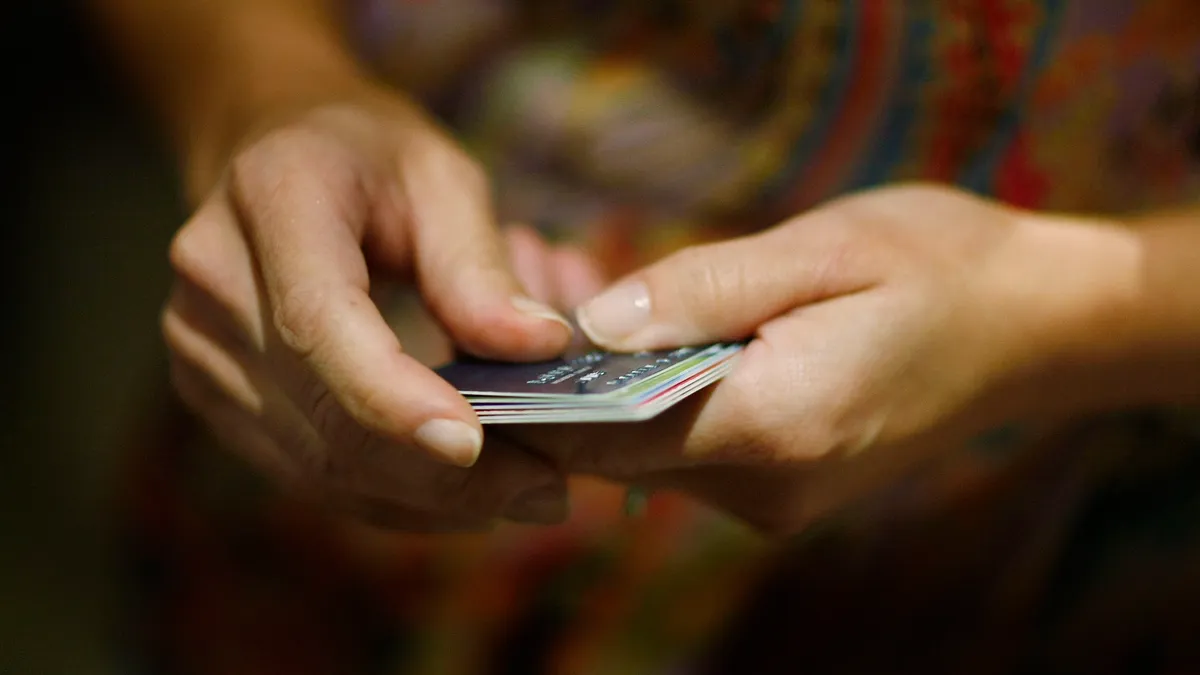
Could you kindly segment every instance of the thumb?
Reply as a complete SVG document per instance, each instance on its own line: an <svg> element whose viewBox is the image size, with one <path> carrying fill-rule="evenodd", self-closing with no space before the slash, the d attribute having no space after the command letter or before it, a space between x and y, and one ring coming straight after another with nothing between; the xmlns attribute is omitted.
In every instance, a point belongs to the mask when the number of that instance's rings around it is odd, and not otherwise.
<svg viewBox="0 0 1200 675"><path fill-rule="evenodd" d="M864 275L852 273L844 237L831 237L828 232L805 232L798 222L756 235L685 249L621 280L577 310L577 323L591 341L602 348L617 351L653 350L749 337L764 323L799 306L864 289L870 285Z"/></svg>

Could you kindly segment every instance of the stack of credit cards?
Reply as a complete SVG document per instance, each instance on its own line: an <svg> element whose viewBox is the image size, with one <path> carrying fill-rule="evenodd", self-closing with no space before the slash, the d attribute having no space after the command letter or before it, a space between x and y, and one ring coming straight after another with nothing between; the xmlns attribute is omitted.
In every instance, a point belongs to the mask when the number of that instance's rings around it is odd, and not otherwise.
<svg viewBox="0 0 1200 675"><path fill-rule="evenodd" d="M540 363L519 364L478 361L461 361L441 367L436 371L468 399L484 424L642 421L652 418L688 396L719 380L729 372L744 343L719 343L711 345L632 354L591 351L575 357Z"/></svg>

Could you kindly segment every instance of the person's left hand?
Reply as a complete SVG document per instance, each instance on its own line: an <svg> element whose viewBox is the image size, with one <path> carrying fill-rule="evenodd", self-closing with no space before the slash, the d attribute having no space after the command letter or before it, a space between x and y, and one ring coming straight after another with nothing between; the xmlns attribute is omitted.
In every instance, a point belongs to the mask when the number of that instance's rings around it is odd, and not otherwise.
<svg viewBox="0 0 1200 675"><path fill-rule="evenodd" d="M1106 321L1105 302L1121 295L1106 267L1132 264L1129 235L1119 228L1031 214L940 187L887 188L842 199L756 236L686 250L630 276L582 308L578 321L595 343L613 350L632 351L753 337L727 379L657 418L640 424L524 426L488 433L491 445L515 444L553 458L568 470L656 488L681 489L772 533L787 533L888 483L940 448L955 446L992 426L1029 413L1071 408L1070 396L1056 388L1063 366L1085 356L1087 332Z"/></svg>

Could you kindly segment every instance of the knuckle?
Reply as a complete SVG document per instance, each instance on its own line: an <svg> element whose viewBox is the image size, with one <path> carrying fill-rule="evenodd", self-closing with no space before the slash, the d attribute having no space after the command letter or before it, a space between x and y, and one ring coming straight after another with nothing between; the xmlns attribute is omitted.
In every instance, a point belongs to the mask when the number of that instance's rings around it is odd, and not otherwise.
<svg viewBox="0 0 1200 675"><path fill-rule="evenodd" d="M857 267L856 262L861 253L862 242L853 228L832 228L823 254L814 264L809 273L807 284L811 291L811 296L815 298L825 298L846 292L846 280L853 278L853 270Z"/></svg>
<svg viewBox="0 0 1200 675"><path fill-rule="evenodd" d="M199 284L210 275L212 262L201 244L203 223L202 217L196 216L177 231L171 240L168 250L168 263L177 276L194 283Z"/></svg>
<svg viewBox="0 0 1200 675"><path fill-rule="evenodd" d="M366 445L368 435L367 431L358 425L345 411L330 388L314 374L306 372L299 388L299 398L298 405L319 437L340 448L348 447L358 449Z"/></svg>
<svg viewBox="0 0 1200 675"><path fill-rule="evenodd" d="M728 431L718 437L723 441L715 451L716 455L733 457L753 463L770 463L775 461L783 451L779 446L778 429L771 406L765 405L761 398L762 385L757 378L732 375L719 385L726 403L721 423Z"/></svg>
<svg viewBox="0 0 1200 675"><path fill-rule="evenodd" d="M264 177L274 174L279 167L321 145L323 136L320 132L303 125L293 124L272 129L238 152L230 163L230 177L233 184L246 186L258 184Z"/></svg>
<svg viewBox="0 0 1200 675"><path fill-rule="evenodd" d="M446 143L440 143L425 154L425 169L437 176L439 180L452 181L471 194L486 195L490 193L490 177L481 164L457 146Z"/></svg>
<svg viewBox="0 0 1200 675"><path fill-rule="evenodd" d="M308 375L300 393L302 408L319 442L320 450L305 454L310 475L319 476L324 483L367 493L372 485L379 483L372 468L374 457L392 449L370 429L364 426L344 408L330 388L313 375Z"/></svg>
<svg viewBox="0 0 1200 675"><path fill-rule="evenodd" d="M283 205L303 201L322 205L321 209L336 212L348 221L356 223L364 218L365 199L374 184L375 168L364 154L369 152L329 131L310 124L297 124L273 130L236 155L229 164L228 196L244 227L254 230L268 226L285 227L287 218L279 221L273 217Z"/></svg>
<svg viewBox="0 0 1200 675"><path fill-rule="evenodd" d="M808 464L840 455L855 446L854 427L846 424L844 412L846 405L843 401L828 397L822 403L806 412L805 416L808 421L797 435L787 456L791 462Z"/></svg>
<svg viewBox="0 0 1200 675"><path fill-rule="evenodd" d="M486 171L479 163L474 160L464 156L459 161L459 166L456 172L467 188L476 194L485 195L489 194L491 189L491 182L489 176Z"/></svg>
<svg viewBox="0 0 1200 675"><path fill-rule="evenodd" d="M277 161L274 152L261 146L254 146L237 155L230 163L229 176L229 192L232 203L244 214L269 201L282 190L288 176L285 165Z"/></svg>
<svg viewBox="0 0 1200 675"><path fill-rule="evenodd" d="M394 417L396 409L394 399L375 388L356 386L340 389L340 401L345 416L357 426L372 434L387 434L390 428L386 421Z"/></svg>
<svg viewBox="0 0 1200 675"><path fill-rule="evenodd" d="M887 242L886 234L878 225L878 217L866 210L860 202L844 201L814 212L800 216L779 232L779 239L773 243L780 254L780 263L790 251L816 251L820 254L803 257L808 261L802 269L803 281L806 296L816 299L832 297L850 292L876 276L882 248Z"/></svg>
<svg viewBox="0 0 1200 675"><path fill-rule="evenodd" d="M759 339L750 343L744 351L737 366L719 385L723 413L718 423L728 430L721 451L750 462L771 465L787 465L807 461L815 446L823 444L823 415L809 402L821 399L810 394L814 384L804 362L780 357L766 339Z"/></svg>
<svg viewBox="0 0 1200 675"><path fill-rule="evenodd" d="M229 163L229 186L234 202L245 207L270 200L279 193L287 190L301 172L313 172L330 180L339 177L345 179L353 173L339 170L352 165L347 148L338 138L324 130L305 124L293 124L272 130L236 154Z"/></svg>
<svg viewBox="0 0 1200 675"><path fill-rule="evenodd" d="M254 191L261 186L264 175L277 175L277 165L278 142L273 138L277 131L272 133L238 152L231 160L228 168L229 184L234 195L242 195Z"/></svg>
<svg viewBox="0 0 1200 675"><path fill-rule="evenodd" d="M320 345L322 313L324 290L306 285L292 285L283 292L272 310L272 325L284 345L295 355L303 360L308 358Z"/></svg>
<svg viewBox="0 0 1200 675"><path fill-rule="evenodd" d="M321 436L328 438L336 438L342 444L353 438L356 434L347 433L350 429L335 398L330 389L314 377L310 376L303 395L305 409L311 423Z"/></svg>
<svg viewBox="0 0 1200 675"><path fill-rule="evenodd" d="M271 428L272 435L283 451L293 475L293 480L296 484L307 486L311 489L321 490L342 485L346 482L344 468L332 446L313 427L300 423L287 423L281 424L277 421Z"/></svg>
<svg viewBox="0 0 1200 675"><path fill-rule="evenodd" d="M682 274L669 276L674 280L676 295L688 316L701 323L708 323L720 318L721 308L728 307L729 302L738 300L748 284L746 270L743 264L716 265L711 245L683 249L670 257L663 268L683 270Z"/></svg>
<svg viewBox="0 0 1200 675"><path fill-rule="evenodd" d="M830 380L819 349L803 360L779 358L770 344L770 332L749 344L735 369L718 385L717 394L720 398L719 416L709 425L723 430L713 435L720 439L715 454L765 465L803 467L826 458L854 452L873 441L879 430L878 425L864 424L856 403L869 386L866 381L856 382L839 375ZM772 392L769 399L763 392Z"/></svg>

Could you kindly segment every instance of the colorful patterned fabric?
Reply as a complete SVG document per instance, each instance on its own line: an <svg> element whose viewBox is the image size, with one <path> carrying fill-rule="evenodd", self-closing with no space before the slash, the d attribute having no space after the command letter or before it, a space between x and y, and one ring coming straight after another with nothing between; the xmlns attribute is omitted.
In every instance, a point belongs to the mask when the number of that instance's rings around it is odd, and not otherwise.
<svg viewBox="0 0 1200 675"><path fill-rule="evenodd" d="M1200 8L1191 0L617 0L363 0L356 7L357 38L366 59L444 116L492 171L501 216L588 246L615 275L689 244L760 229L838 194L900 180L947 181L1030 208L1114 212L1195 201L1200 197ZM769 547L735 523L673 495L655 495L643 518L623 519L620 489L593 481L576 481L571 522L556 528L505 527L486 536L438 537L386 534L340 522L263 490L212 450L171 435L138 455L130 488L136 575L156 673L562 673L664 673L696 657L718 635L733 635L729 658L767 660L748 672L769 673L771 648L797 663L833 667L840 648L863 670L897 672L883 660L867 668L863 648L953 633L924 599L961 594L960 612L981 616L996 641L954 653L959 672L977 672L996 662L987 651L1032 644L1022 622L1054 635L1063 616L1087 626L1088 603L1104 616L1103 573L1088 566L1123 507L1103 501L1116 484L1162 485L1171 466L1174 495L1200 484L1199 434L1184 418L1153 434L1120 420L1081 426L1080 447L1115 445L1100 461L1057 451L1076 447L1069 434L1039 444L1034 460L1010 446L951 457L935 477L833 537L815 535L793 545L764 587L759 580ZM1092 574L1069 603L1039 605L1056 576L1080 569ZM768 600L773 593L827 623L790 615L793 637L744 626L788 629ZM1200 528L1180 524L1177 553L1196 561ZM1159 515L1197 514L1196 502L1159 503ZM749 624L729 624L748 597L759 597ZM1022 599L1014 606L979 596L997 587ZM1125 566L1113 583L1136 577L1137 566ZM1044 538L1003 548L1031 531ZM871 640L855 627L874 626Z"/></svg>
<svg viewBox="0 0 1200 675"><path fill-rule="evenodd" d="M600 250L637 249L645 259L693 240L761 227L840 193L904 179L950 182L1027 207L1111 212L1194 199L1200 187L1196 168L1200 55L1200 23L1190 0L908 0L734 0L700 3L673 1L504 3L498 0L372 1L364 15L365 52L396 80L442 107L495 172L503 214L593 242ZM405 71L410 64L441 74L443 62L459 66L435 88ZM474 17L470 29L450 30L453 17Z"/></svg>

